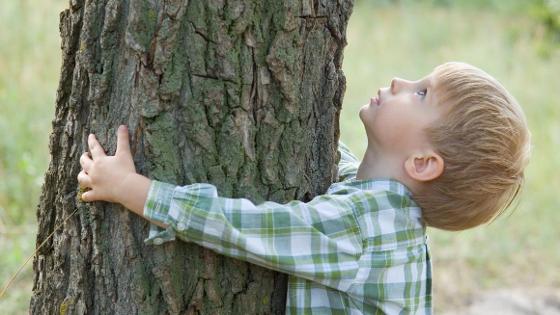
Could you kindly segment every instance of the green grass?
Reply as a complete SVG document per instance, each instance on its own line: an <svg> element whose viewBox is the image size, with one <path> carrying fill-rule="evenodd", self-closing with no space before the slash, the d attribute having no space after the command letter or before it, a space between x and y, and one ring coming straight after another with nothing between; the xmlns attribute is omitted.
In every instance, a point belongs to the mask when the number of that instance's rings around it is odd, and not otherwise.
<svg viewBox="0 0 560 315"><path fill-rule="evenodd" d="M48 135L54 112L54 103L60 66L60 55L58 29L58 13L63 7L64 1L10 1L3 3L0 12L0 81L0 132L2 136L0 143L0 177L5 180L0 181L0 219L4 225L9 225L26 223L34 216L38 193L48 161Z"/></svg>
<svg viewBox="0 0 560 315"><path fill-rule="evenodd" d="M556 52L543 54L540 50L542 30L530 17L516 13L524 1L421 1L401 1L404 5L395 5L393 1L372 1L358 0L348 30L349 45L346 50L343 65L348 81L341 121L342 139L360 156L364 153L366 138L357 111L382 86L387 86L393 76L416 80L431 71L436 65L449 60L459 60L471 63L487 71L501 81L521 103L526 112L533 135L534 149L532 161L527 171L527 185L518 208L512 215L501 218L490 225L459 233L453 233L429 230L435 274L434 289L436 305L442 310L464 302L468 295L479 290L506 287L545 286L560 287L560 273L554 272L560 264L560 253L557 248L560 232L556 227L560 202L554 195L560 191L560 174L557 170L560 141L560 93L555 79L560 71L560 55ZM0 253L0 286L33 251L36 228L35 215L42 179L48 163L48 136L54 112L55 96L60 68L60 43L58 31L58 14L68 3L62 0L9 0L3 2L0 12L0 149ZM12 287L7 297L0 304L3 313L27 314L32 278L31 265L28 265Z"/></svg>
<svg viewBox="0 0 560 315"><path fill-rule="evenodd" d="M377 7L364 2L354 11L348 30L348 42L343 67L347 77L347 87L341 119L341 139L361 157L366 147L366 136L358 116L359 108L376 93L378 87L387 86L393 76L416 80L430 72L438 64L453 60L464 61L480 67L501 81L519 101L526 113L533 138L533 156L526 173L527 183L516 210L489 225L458 233L429 230L435 275L434 288L436 305L447 308L464 302L466 296L479 290L503 287L547 286L560 287L560 273L554 271L560 264L560 254L556 240L560 240L560 231L557 227L560 202L556 196L560 189L560 173L557 169L560 150L560 92L555 79L560 71L560 54L554 51L545 59L540 52L539 26L527 16L499 10L490 11L474 8L435 7L423 5L391 6Z"/></svg>
<svg viewBox="0 0 560 315"><path fill-rule="evenodd" d="M67 1L57 0L28 1L22 0L2 1L0 12L0 180L0 258L0 286L4 285L7 280L33 251L36 231L36 207L44 174L49 161L48 146L48 135L51 129L50 124L54 114L55 98L60 68L60 42L58 32L58 14L64 7ZM32 270L30 262L19 276L7 294L0 302L0 308L3 314L27 314L32 284Z"/></svg>

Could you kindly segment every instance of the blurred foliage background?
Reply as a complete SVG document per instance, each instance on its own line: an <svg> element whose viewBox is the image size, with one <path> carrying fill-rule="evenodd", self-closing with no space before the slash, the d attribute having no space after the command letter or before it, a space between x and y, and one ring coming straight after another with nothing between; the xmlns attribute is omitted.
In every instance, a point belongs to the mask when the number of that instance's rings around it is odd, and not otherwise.
<svg viewBox="0 0 560 315"><path fill-rule="evenodd" d="M434 268L434 301L438 311L454 310L471 302L477 292L507 288L560 288L560 254L557 243L560 239L559 218L560 201L556 196L560 190L559 156L560 152L560 91L557 80L560 73L560 0L554 0L384 0L357 0L348 29L348 40L343 67L347 77L347 87L341 119L341 139L361 158L367 142L357 111L380 87L387 86L394 76L415 80L427 74L438 64L452 60L468 62L483 69L501 81L519 101L526 113L533 136L533 157L527 172L527 185L514 211L488 225L457 233L429 230ZM36 208L44 174L49 162L48 141L53 115L61 61L58 15L68 4L62 0L4 0L0 11L0 253L0 285L4 284L34 248L36 225ZM29 263L0 303L0 308L4 314L26 314L32 287L32 269Z"/></svg>

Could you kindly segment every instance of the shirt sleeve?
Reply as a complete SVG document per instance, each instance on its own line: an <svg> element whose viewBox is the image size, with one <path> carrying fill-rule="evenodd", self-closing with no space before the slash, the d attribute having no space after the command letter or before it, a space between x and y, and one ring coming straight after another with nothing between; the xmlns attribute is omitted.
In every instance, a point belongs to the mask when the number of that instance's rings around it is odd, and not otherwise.
<svg viewBox="0 0 560 315"><path fill-rule="evenodd" d="M360 163L358 159L343 142L339 141L338 146L338 151L340 152L341 156L340 160L338 164L338 181L343 181L351 177L355 177Z"/></svg>
<svg viewBox="0 0 560 315"><path fill-rule="evenodd" d="M360 229L351 205L352 195L321 195L306 203L297 200L282 204L269 201L256 205L246 198L224 198L217 195L216 187L210 184L200 183L184 186L176 186L152 180L144 212L145 217L170 225L167 229L151 234L145 243L152 244L160 244L165 240L177 238L195 243L221 254L310 280L343 291L349 288L359 268L358 263L363 250Z"/></svg>

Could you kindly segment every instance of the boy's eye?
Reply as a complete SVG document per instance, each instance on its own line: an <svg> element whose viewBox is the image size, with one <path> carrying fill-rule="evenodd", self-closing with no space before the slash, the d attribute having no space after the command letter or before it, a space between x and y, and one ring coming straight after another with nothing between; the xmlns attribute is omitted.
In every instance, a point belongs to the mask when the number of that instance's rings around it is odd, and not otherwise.
<svg viewBox="0 0 560 315"><path fill-rule="evenodd" d="M422 89L416 92L417 95L424 97L427 93L427 89L425 88L426 89Z"/></svg>

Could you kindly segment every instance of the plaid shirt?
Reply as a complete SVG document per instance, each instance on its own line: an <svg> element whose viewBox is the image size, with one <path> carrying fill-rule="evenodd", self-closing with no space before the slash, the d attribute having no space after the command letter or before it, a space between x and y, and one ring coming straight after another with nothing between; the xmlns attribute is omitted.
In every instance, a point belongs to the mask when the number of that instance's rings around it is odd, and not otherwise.
<svg viewBox="0 0 560 315"><path fill-rule="evenodd" d="M392 179L355 180L359 160L340 142L339 182L332 184L326 194L317 196L309 202L293 201L283 204L268 201L258 205L245 198L236 199L219 197L215 185L200 183L180 187L153 180L144 210L145 217L170 225L165 230L152 225L146 243L158 245L177 238L199 244L221 254L289 274L286 314L431 314L431 267L424 226L421 222L421 209L415 204L407 187Z"/></svg>

